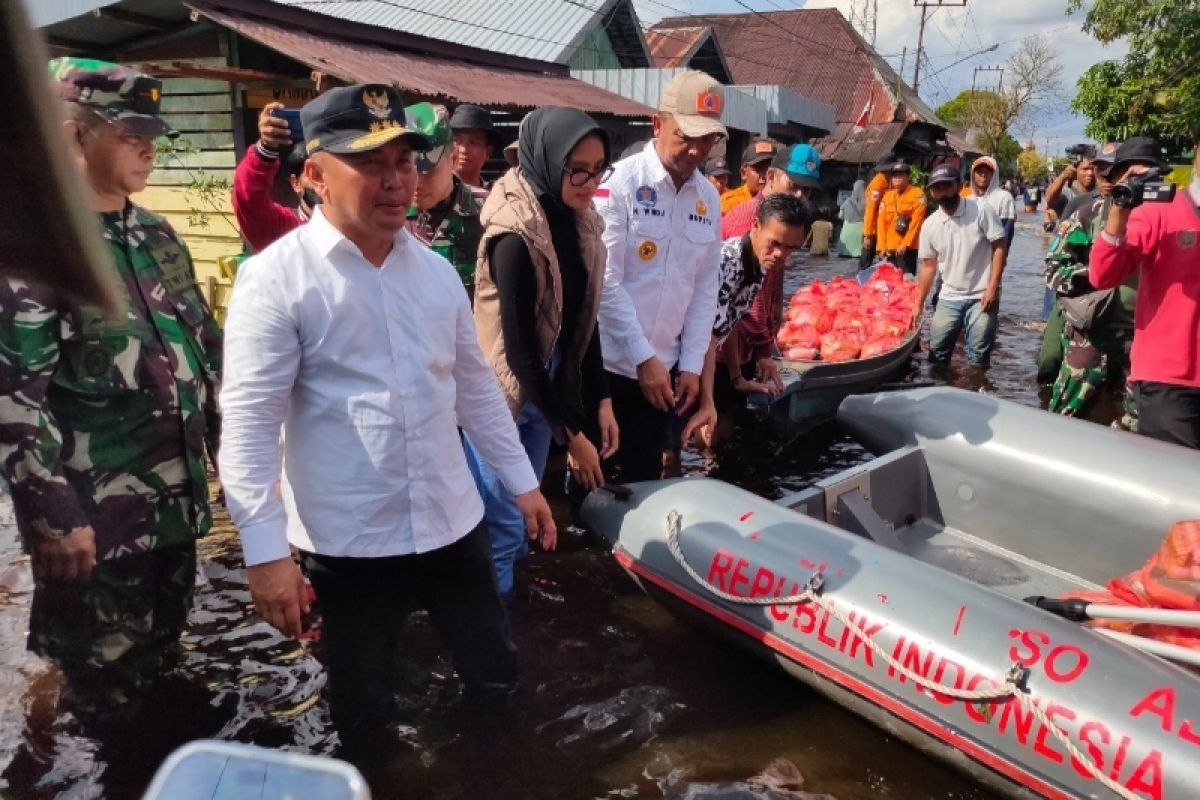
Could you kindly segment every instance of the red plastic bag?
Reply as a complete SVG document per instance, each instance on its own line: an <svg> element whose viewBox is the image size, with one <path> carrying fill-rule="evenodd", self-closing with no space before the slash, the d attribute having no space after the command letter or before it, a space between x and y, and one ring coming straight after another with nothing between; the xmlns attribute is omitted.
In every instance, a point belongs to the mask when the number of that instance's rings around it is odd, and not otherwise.
<svg viewBox="0 0 1200 800"><path fill-rule="evenodd" d="M821 339L820 356L822 360L832 362L848 361L859 357L863 341L862 336L852 331L838 330L822 335Z"/></svg>
<svg viewBox="0 0 1200 800"><path fill-rule="evenodd" d="M829 332L833 326L833 314L823 307L812 305L797 307L788 324L794 324L798 327L811 326L821 333Z"/></svg>

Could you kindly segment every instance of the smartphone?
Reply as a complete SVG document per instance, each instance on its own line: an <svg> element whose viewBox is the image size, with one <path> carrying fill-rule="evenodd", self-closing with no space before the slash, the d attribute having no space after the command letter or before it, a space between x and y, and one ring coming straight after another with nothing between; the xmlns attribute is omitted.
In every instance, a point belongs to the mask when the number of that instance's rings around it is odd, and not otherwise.
<svg viewBox="0 0 1200 800"><path fill-rule="evenodd" d="M299 109L281 108L276 108L271 110L271 115L278 118L286 120L288 124L292 142L296 144L304 141L304 136Z"/></svg>

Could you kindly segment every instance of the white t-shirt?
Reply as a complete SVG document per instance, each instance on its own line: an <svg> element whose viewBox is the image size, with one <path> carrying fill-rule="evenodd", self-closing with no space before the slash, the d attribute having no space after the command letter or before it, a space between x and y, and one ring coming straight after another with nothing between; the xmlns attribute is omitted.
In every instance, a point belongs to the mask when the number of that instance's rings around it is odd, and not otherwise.
<svg viewBox="0 0 1200 800"><path fill-rule="evenodd" d="M962 198L954 214L949 216L940 208L927 218L920 231L918 257L922 261L936 258L938 272L942 279L941 298L952 299L977 299L985 293L989 283L992 255L992 243L1005 239L1005 232L999 217L992 208L979 202L974 198Z"/></svg>

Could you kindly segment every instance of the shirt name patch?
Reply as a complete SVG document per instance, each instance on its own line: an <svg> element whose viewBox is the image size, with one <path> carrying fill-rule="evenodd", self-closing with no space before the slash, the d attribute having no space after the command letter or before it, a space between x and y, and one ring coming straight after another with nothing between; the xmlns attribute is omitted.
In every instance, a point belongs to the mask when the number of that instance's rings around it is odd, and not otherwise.
<svg viewBox="0 0 1200 800"><path fill-rule="evenodd" d="M666 211L654 208L638 208L632 208L632 216L653 217L666 217Z"/></svg>
<svg viewBox="0 0 1200 800"><path fill-rule="evenodd" d="M688 215L689 222L690 221L709 226L711 227L713 223L711 218L693 213Z"/></svg>

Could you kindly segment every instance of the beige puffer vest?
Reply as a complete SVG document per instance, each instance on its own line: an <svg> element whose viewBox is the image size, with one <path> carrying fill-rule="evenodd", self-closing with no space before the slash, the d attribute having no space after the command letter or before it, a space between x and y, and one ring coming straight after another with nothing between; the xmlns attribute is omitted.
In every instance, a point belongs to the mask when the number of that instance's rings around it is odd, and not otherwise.
<svg viewBox="0 0 1200 800"><path fill-rule="evenodd" d="M572 342L558 342L562 321L563 306L561 273L548 222L532 187L523 177L519 168L512 168L497 181L481 211L484 233L480 243L475 279L474 315L480 347L492 367L514 418L525 403L525 395L508 365L500 315L498 291L491 274L489 255L493 238L513 232L521 236L530 252L535 271L538 356L542 363L547 362L557 343L561 347L560 360L555 382L565 402L583 418L582 399L581 363L594 329L600 303L607 251L601 238L604 222L592 207L576 214L578 237L583 263L588 275L580 319L575 324Z"/></svg>

